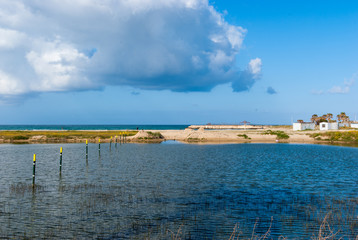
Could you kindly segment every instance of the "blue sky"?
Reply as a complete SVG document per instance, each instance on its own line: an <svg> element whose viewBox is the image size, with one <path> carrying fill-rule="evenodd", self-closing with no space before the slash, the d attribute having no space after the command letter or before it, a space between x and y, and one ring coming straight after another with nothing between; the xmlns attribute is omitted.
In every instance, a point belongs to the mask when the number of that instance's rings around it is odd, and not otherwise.
<svg viewBox="0 0 358 240"><path fill-rule="evenodd" d="M357 114L358 79L358 2L345 0L344 4L335 1L211 1L197 0L67 1L8 0L0 2L0 94L0 124L167 124L238 123L244 120L259 124L288 124L297 119L309 120L311 114L338 113L345 111L353 120Z"/></svg>

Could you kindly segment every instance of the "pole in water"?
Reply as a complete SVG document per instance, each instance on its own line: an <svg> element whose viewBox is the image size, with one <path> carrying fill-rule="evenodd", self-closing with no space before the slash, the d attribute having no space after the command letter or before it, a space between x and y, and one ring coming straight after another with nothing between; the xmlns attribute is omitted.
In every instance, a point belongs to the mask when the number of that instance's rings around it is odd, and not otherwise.
<svg viewBox="0 0 358 240"><path fill-rule="evenodd" d="M117 141L118 143L117 134L115 137L115 147L117 147Z"/></svg>
<svg viewBox="0 0 358 240"><path fill-rule="evenodd" d="M34 154L33 157L33 170L32 181L33 179L32 185L34 188L35 184L35 175L36 161L36 154Z"/></svg>
<svg viewBox="0 0 358 240"><path fill-rule="evenodd" d="M62 170L62 150L63 150L61 146L60 149L60 174Z"/></svg>
<svg viewBox="0 0 358 240"><path fill-rule="evenodd" d="M110 148L111 150L112 139L112 135L110 138Z"/></svg>
<svg viewBox="0 0 358 240"><path fill-rule="evenodd" d="M99 144L99 150L98 148L100 154L100 139L98 140Z"/></svg>
<svg viewBox="0 0 358 240"><path fill-rule="evenodd" d="M86 159L88 159L88 140L86 140Z"/></svg>

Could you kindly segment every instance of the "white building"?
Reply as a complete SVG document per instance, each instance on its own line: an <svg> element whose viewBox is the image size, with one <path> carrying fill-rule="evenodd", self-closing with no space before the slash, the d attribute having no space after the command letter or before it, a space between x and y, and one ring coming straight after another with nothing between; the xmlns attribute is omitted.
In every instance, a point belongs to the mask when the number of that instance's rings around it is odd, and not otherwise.
<svg viewBox="0 0 358 240"><path fill-rule="evenodd" d="M358 128L358 123L351 123L351 126L349 127L354 128Z"/></svg>
<svg viewBox="0 0 358 240"><path fill-rule="evenodd" d="M315 128L315 124L310 122L306 122L302 123L293 123L293 131L308 130L314 130Z"/></svg>
<svg viewBox="0 0 358 240"><path fill-rule="evenodd" d="M321 122L320 125L320 130L338 130L338 122Z"/></svg>
<svg viewBox="0 0 358 240"><path fill-rule="evenodd" d="M350 123L344 122L346 123L339 123L338 126L339 128L346 127L350 127Z"/></svg>

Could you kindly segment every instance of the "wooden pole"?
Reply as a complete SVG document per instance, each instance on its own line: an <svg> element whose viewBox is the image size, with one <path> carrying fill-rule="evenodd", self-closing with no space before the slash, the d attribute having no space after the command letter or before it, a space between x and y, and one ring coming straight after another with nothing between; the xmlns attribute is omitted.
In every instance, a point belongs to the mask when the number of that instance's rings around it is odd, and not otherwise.
<svg viewBox="0 0 358 240"><path fill-rule="evenodd" d="M33 157L33 173L32 178L33 182L32 180L32 185L34 188L35 184L35 176L36 162L36 154L34 154Z"/></svg>
<svg viewBox="0 0 358 240"><path fill-rule="evenodd" d="M62 170L62 150L63 150L61 146L60 149L60 174Z"/></svg>
<svg viewBox="0 0 358 240"><path fill-rule="evenodd" d="M88 159L88 140L86 138L86 159Z"/></svg>

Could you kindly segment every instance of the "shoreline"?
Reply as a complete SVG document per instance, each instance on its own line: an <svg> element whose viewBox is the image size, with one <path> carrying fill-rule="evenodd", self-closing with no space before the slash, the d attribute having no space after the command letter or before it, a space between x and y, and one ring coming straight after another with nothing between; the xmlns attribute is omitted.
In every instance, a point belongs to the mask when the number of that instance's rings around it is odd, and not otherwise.
<svg viewBox="0 0 358 240"><path fill-rule="evenodd" d="M164 141L173 140L185 143L206 144L264 143L285 143L308 144L326 144L330 145L339 144L358 146L357 138L358 131L351 129L347 130L323 131L316 130L304 131L294 131L286 126L277 127L275 126L266 126L261 129L249 130L225 129L213 130L196 129L174 130L143 130L137 131L131 130L127 131L121 130L0 130L0 144L21 144L65 143L82 143L87 140L91 143L97 143L100 138L102 143L115 142L115 135L118 142L125 136L127 143L159 143ZM335 133L344 134L353 133L354 136L348 141L344 137L343 140L337 139L333 141L326 137Z"/></svg>

